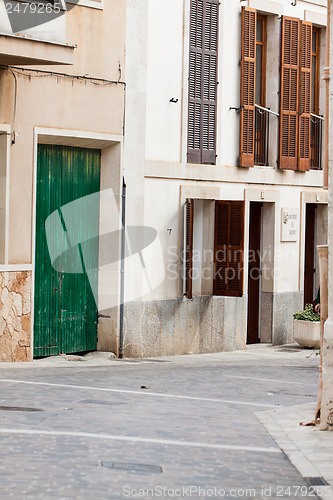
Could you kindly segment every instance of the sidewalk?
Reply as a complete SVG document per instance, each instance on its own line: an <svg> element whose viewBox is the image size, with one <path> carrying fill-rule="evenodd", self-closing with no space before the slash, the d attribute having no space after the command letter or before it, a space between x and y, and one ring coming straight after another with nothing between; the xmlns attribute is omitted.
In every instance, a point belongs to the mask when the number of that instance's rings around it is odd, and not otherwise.
<svg viewBox="0 0 333 500"><path fill-rule="evenodd" d="M291 407L284 407L263 412L257 412L256 415L260 421L292 463L300 473L308 482L314 486L318 485L318 495L324 500L333 500L333 432L327 431L320 431L318 427L307 427L298 425L300 422L313 420L316 404L310 403Z"/></svg>
<svg viewBox="0 0 333 500"><path fill-rule="evenodd" d="M286 455L302 476L314 486L318 485L318 492L323 500L333 500L333 432L327 431L320 431L319 426L315 427L299 426L300 422L307 422L313 420L315 413L316 403L309 403L290 407L283 407L267 411L255 413L257 417L281 449ZM308 357L314 355L315 351L306 349L302 349L298 355L304 357ZM255 346L248 346L248 351L255 353L263 353L263 346ZM270 353L275 350L292 348L295 346L277 346L269 348Z"/></svg>

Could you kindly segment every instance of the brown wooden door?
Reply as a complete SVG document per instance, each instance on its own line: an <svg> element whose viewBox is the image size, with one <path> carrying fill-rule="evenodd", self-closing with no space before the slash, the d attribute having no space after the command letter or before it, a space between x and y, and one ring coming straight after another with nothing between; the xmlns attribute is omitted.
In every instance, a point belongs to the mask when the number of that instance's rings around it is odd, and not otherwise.
<svg viewBox="0 0 333 500"><path fill-rule="evenodd" d="M247 343L250 344L259 343L260 341L259 333L260 329L260 313L261 291L261 219L262 203L254 202L250 202L250 209L249 242L249 258L248 281L248 312L247 335Z"/></svg>
<svg viewBox="0 0 333 500"><path fill-rule="evenodd" d="M306 204L306 216L305 239L305 254L304 277L304 305L313 302L314 298L314 286L315 266L315 231L316 209L316 204Z"/></svg>

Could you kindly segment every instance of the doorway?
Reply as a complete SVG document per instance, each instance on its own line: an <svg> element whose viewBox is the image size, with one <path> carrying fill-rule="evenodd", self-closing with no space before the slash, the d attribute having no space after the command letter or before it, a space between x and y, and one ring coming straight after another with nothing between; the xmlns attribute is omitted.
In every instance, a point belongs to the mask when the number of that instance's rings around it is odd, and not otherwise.
<svg viewBox="0 0 333 500"><path fill-rule="evenodd" d="M247 344L254 344L260 342L261 293L261 282L262 260L261 256L262 234L262 210L263 204L259 202L250 202L249 240L249 255L248 278L248 305L247 336Z"/></svg>
<svg viewBox="0 0 333 500"><path fill-rule="evenodd" d="M89 234L89 227L99 227L99 194L93 204L89 205L88 215L80 218L74 210L68 209L69 219L65 217L64 206L95 193L100 192L100 150L86 149L74 147L47 145L39 145L37 159L36 220L34 327L34 357L56 355L62 353L81 352L95 350L97 345L97 305L92 290L97 287L98 249L98 238L84 242L83 234ZM53 254L62 262L56 266L49 255ZM53 248L49 249L50 233L52 238ZM52 214L52 224L46 224Z"/></svg>
<svg viewBox="0 0 333 500"><path fill-rule="evenodd" d="M309 303L311 304L315 297L316 255L316 242L317 238L316 233L316 212L317 208L316 204L308 203L306 204L305 225L305 245L304 268L304 306Z"/></svg>

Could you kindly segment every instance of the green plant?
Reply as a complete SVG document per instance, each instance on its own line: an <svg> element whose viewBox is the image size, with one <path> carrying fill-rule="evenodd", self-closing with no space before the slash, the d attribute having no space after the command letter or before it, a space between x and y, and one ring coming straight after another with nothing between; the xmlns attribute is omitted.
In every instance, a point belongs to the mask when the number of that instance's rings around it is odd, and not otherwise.
<svg viewBox="0 0 333 500"><path fill-rule="evenodd" d="M293 318L297 320L309 321L313 322L318 321L320 321L320 315L313 310L313 305L311 304L306 304L304 311L297 312L293 314Z"/></svg>

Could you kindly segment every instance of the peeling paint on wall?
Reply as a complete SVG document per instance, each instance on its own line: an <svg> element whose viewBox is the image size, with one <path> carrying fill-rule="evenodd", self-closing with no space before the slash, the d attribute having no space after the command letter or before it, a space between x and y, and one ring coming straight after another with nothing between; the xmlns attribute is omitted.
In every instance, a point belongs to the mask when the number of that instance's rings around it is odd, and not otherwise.
<svg viewBox="0 0 333 500"><path fill-rule="evenodd" d="M31 287L31 273L26 271L18 272L6 272L0 273L0 361L27 361L31 360L31 303L30 299Z"/></svg>

